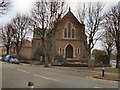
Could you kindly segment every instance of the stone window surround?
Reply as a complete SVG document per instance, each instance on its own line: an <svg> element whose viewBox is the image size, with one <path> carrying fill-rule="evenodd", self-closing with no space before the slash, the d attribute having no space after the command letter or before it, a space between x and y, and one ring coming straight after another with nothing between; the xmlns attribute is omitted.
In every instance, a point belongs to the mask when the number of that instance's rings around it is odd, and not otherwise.
<svg viewBox="0 0 120 90"><path fill-rule="evenodd" d="M66 23L63 31L63 38L66 39L76 39L75 32L75 28L72 22L70 21L68 21L67 24ZM68 24L71 23L70 36L70 38L68 38ZM74 29L74 38L72 38L72 29ZM66 29L66 34L67 34L65 38L65 31Z"/></svg>
<svg viewBox="0 0 120 90"><path fill-rule="evenodd" d="M59 54L64 54L64 49L60 47L59 48Z"/></svg>

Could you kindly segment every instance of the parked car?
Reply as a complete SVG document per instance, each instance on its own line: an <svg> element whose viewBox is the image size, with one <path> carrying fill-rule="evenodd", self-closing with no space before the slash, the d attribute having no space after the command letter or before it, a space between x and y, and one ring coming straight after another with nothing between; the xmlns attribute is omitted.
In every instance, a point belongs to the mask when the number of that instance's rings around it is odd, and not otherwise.
<svg viewBox="0 0 120 90"><path fill-rule="evenodd" d="M12 57L11 55L8 55L4 57L4 61L9 62Z"/></svg>
<svg viewBox="0 0 120 90"><path fill-rule="evenodd" d="M2 61L3 56L2 58L0 55L0 61Z"/></svg>
<svg viewBox="0 0 120 90"><path fill-rule="evenodd" d="M12 63L18 64L19 64L19 63L18 59L14 58L12 58L10 59L10 63L14 64Z"/></svg>

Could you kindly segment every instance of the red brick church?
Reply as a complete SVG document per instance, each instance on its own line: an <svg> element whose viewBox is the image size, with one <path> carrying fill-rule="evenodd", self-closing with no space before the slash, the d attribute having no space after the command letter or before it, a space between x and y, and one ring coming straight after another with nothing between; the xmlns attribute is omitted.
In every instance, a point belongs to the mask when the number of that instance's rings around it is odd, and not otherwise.
<svg viewBox="0 0 120 90"><path fill-rule="evenodd" d="M68 59L66 60L81 60L79 61L85 60L88 54L87 49L87 36L85 34L85 25L80 23L77 19L73 14L70 9L69 9L68 13L61 19L57 27L54 39L55 39L54 42L55 45L54 46L55 55L64 55L62 56ZM33 54L35 50L35 47L37 50L37 48L40 44L40 39L36 36L38 35L34 35L37 33L34 33L33 37L33 41L32 45L34 49Z"/></svg>

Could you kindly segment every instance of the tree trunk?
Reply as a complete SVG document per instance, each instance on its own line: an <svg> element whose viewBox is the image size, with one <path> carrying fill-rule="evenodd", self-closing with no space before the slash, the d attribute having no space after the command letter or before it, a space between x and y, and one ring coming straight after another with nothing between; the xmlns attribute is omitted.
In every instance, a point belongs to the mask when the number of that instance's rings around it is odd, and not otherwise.
<svg viewBox="0 0 120 90"><path fill-rule="evenodd" d="M19 52L17 50L16 54L16 58L19 59Z"/></svg>
<svg viewBox="0 0 120 90"><path fill-rule="evenodd" d="M108 63L110 64L111 52L113 51L108 49L107 51L109 58L108 57L109 62Z"/></svg>
<svg viewBox="0 0 120 90"><path fill-rule="evenodd" d="M44 67L49 67L48 62L48 57L46 53L45 56L45 60Z"/></svg>
<svg viewBox="0 0 120 90"><path fill-rule="evenodd" d="M18 47L16 47L16 58L19 59L19 52L20 52Z"/></svg>
<svg viewBox="0 0 120 90"><path fill-rule="evenodd" d="M119 68L120 54L120 43L118 42L116 42L117 53L116 60L116 68ZM119 41L119 40L118 39L118 41Z"/></svg>
<svg viewBox="0 0 120 90"><path fill-rule="evenodd" d="M119 68L119 64L120 58L120 50L117 50L116 62L116 68Z"/></svg>
<svg viewBox="0 0 120 90"><path fill-rule="evenodd" d="M88 68L91 68L91 55L90 57L91 53L91 49L89 47L88 50L88 54L89 52L88 59Z"/></svg>
<svg viewBox="0 0 120 90"><path fill-rule="evenodd" d="M48 55L47 52L48 54L47 49L47 44L46 40L43 40L43 49L45 57L44 67L49 67L48 62Z"/></svg>
<svg viewBox="0 0 120 90"><path fill-rule="evenodd" d="M6 46L6 53L8 56L9 52L9 46Z"/></svg>

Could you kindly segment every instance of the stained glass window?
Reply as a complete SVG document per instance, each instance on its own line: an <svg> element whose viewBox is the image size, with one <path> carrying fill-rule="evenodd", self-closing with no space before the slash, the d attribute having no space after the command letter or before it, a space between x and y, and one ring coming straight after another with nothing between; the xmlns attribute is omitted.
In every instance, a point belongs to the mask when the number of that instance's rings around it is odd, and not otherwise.
<svg viewBox="0 0 120 90"><path fill-rule="evenodd" d="M72 38L74 38L74 28L72 28Z"/></svg>
<svg viewBox="0 0 120 90"><path fill-rule="evenodd" d="M67 29L65 27L64 34L64 38L67 38Z"/></svg>
<svg viewBox="0 0 120 90"><path fill-rule="evenodd" d="M68 26L68 38L72 37L71 36L71 27L69 26L71 26L69 21Z"/></svg>

